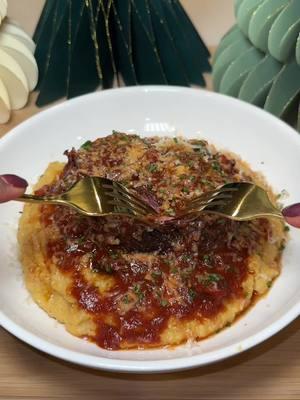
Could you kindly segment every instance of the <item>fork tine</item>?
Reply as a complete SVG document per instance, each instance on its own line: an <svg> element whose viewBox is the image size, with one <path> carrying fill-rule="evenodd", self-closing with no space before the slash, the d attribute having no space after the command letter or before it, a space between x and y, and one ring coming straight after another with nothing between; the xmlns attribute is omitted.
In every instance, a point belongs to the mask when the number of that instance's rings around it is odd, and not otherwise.
<svg viewBox="0 0 300 400"><path fill-rule="evenodd" d="M112 199L114 200L109 201L109 204L116 206L118 208L122 209L126 212L132 213L136 215L147 215L148 213L147 211L135 205L128 204L125 202L120 201L116 199Z"/></svg>
<svg viewBox="0 0 300 400"><path fill-rule="evenodd" d="M137 195L131 190L127 188L120 184L118 184L119 189L121 193L132 201L136 201L134 202L141 207L142 207L147 211L151 213L155 212L155 210L148 204L144 201Z"/></svg>
<svg viewBox="0 0 300 400"><path fill-rule="evenodd" d="M116 185L103 185L103 187L111 190L110 192L106 192L106 196L107 195L113 198L116 197L116 194L121 197L124 202L130 203L131 207L134 206L139 208L139 210L143 210L145 214L146 213L153 213L154 211L150 206L141 200L130 191L128 189L117 183L114 184Z"/></svg>
<svg viewBox="0 0 300 400"><path fill-rule="evenodd" d="M128 205L130 205L130 207L136 207L145 212L153 211L154 210L150 210L140 202L137 201L133 198L132 198L127 194L117 191L114 191L110 192L106 192L106 195L112 198L114 200L110 201L110 204L112 204L112 201L115 200L123 203L128 209Z"/></svg>
<svg viewBox="0 0 300 400"><path fill-rule="evenodd" d="M217 206L222 206L226 205L226 202L222 201L223 200L217 201L218 200L211 202L207 204L203 207L203 210L207 210L212 207Z"/></svg>
<svg viewBox="0 0 300 400"><path fill-rule="evenodd" d="M219 200L215 200L217 201L205 202L205 201L196 205L197 206L189 207L188 207L184 210L187 212L191 212L196 211L209 209L207 208L212 207L219 205L217 206L223 206L227 204L225 201Z"/></svg>
<svg viewBox="0 0 300 400"><path fill-rule="evenodd" d="M208 198L213 198L221 194L226 193L234 192L238 190L237 188L225 188L221 187L215 190L206 192L191 200L190 203L193 203L199 201L197 200L202 200Z"/></svg>
<svg viewBox="0 0 300 400"><path fill-rule="evenodd" d="M227 200L233 199L232 198L232 196L228 194L224 194L220 193L220 194L210 198L208 196L207 198L197 197L198 201L196 201L191 204L189 203L187 207L186 208L187 210L200 207L211 204L216 204L217 201ZM224 205L226 203L223 201Z"/></svg>
<svg viewBox="0 0 300 400"><path fill-rule="evenodd" d="M108 196L111 197L112 201L109 201L109 204L115 205L119 207L124 208L131 210L133 210L135 214L139 213L145 215L151 213L153 213L153 210L141 201L136 199L135 197L131 196L131 193L120 190L119 185L113 186L115 187L109 186L105 186L111 190L104 193Z"/></svg>

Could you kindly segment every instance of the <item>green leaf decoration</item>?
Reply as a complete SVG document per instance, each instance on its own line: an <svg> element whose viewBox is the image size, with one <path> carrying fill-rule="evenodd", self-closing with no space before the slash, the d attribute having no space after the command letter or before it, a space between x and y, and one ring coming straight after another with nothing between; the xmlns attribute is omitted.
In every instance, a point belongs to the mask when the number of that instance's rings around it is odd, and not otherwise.
<svg viewBox="0 0 300 400"><path fill-rule="evenodd" d="M273 24L270 30L268 38L268 49L271 55L279 61L283 62L293 56L297 40L300 30L300 0L293 0L280 14Z"/></svg>
<svg viewBox="0 0 300 400"><path fill-rule="evenodd" d="M184 68L182 61L178 52L174 41L166 22L166 20L164 17L164 10L160 7L162 6L160 1L152 0L149 4L149 11L152 16L152 23L155 34L155 36L161 38L157 42L158 51L160 55L163 68L169 84L174 85L184 86L188 86L188 77ZM171 59L174 62L170 62Z"/></svg>
<svg viewBox="0 0 300 400"><path fill-rule="evenodd" d="M80 14L79 21L73 21L78 23L78 27L75 33L73 41L71 45L71 55L69 65L69 72L67 92L67 97L69 98L84 94L95 90L98 86L102 84L102 73L101 66L99 62L99 56L96 57L96 53L95 44L93 40L92 33L96 38L96 33L92 31L90 20L91 18L91 8L87 6L87 3L83 3L82 11ZM50 92L46 92L44 96L52 96ZM51 97L45 104L51 102ZM42 94L40 91L40 97Z"/></svg>
<svg viewBox="0 0 300 400"><path fill-rule="evenodd" d="M245 80L240 89L238 96L241 100L246 101L260 107L263 107L272 84L274 80L282 69L282 65L270 55L266 55L251 71L248 76Z"/></svg>
<svg viewBox="0 0 300 400"><path fill-rule="evenodd" d="M254 44L254 46L262 50L263 51L267 51L268 47L268 35L270 31L272 25L278 15L289 2L291 0L264 0L259 6L253 14L249 24L249 33L248 33L250 41Z"/></svg>
<svg viewBox="0 0 300 400"><path fill-rule="evenodd" d="M250 21L253 15L253 13L264 0L242 0L242 1L238 10L237 17L238 25L241 30L244 34L248 36L249 31L249 27Z"/></svg>
<svg viewBox="0 0 300 400"><path fill-rule="evenodd" d="M41 33L45 28L44 24L46 23L51 12L56 5L57 0L49 0L44 7L41 15L35 30L35 32L33 36L33 40L36 42L39 41L39 40Z"/></svg>
<svg viewBox="0 0 300 400"><path fill-rule="evenodd" d="M300 69L298 64L294 61L283 67L280 73L275 80L269 93L265 105L265 109L270 112L279 117L283 117L288 111L294 101L298 99L298 95L300 94Z"/></svg>
<svg viewBox="0 0 300 400"><path fill-rule="evenodd" d="M243 35L237 25L234 25L224 36L218 47L215 52L212 59L212 63L215 64L216 60L219 56L225 49L236 41L237 41L242 37L243 39Z"/></svg>
<svg viewBox="0 0 300 400"><path fill-rule="evenodd" d="M131 3L128 3L128 7L123 7L121 3L124 0L118 0L112 3L112 7L114 15L115 25L115 56L117 60L117 68L124 81L126 85L137 85L137 80L135 68L133 60L132 47L132 38L131 31L128 29L131 25Z"/></svg>
<svg viewBox="0 0 300 400"><path fill-rule="evenodd" d="M285 120L300 131L300 0L243 0L235 2L235 9L237 24L222 38L213 61L213 81L215 90L225 94L233 96L263 108L276 116Z"/></svg>
<svg viewBox="0 0 300 400"><path fill-rule="evenodd" d="M201 51L193 51L193 45L189 39L188 33L181 24L181 20L179 19L170 0L162 3L165 17L168 28L169 27L171 36L173 37L173 41L176 48L182 64L183 64L188 78L188 82L192 84L201 86L205 86L205 82L202 74L199 74L199 70L204 72L210 70L210 66L208 61L207 54L203 52L204 46L203 48L201 44Z"/></svg>
<svg viewBox="0 0 300 400"><path fill-rule="evenodd" d="M184 9L181 5L179 1L175 0L170 0L174 8L174 12L176 13L178 21L180 21L182 28L186 35L186 37L189 42L191 47L195 53L199 55L202 60L203 66L203 72L211 72L211 67L208 61L210 54L207 48L199 35L199 34L186 13ZM140 0L135 0L138 1ZM147 0L150 1L152 0Z"/></svg>
<svg viewBox="0 0 300 400"><path fill-rule="evenodd" d="M247 51L251 46L250 42L242 35L239 40L234 42L225 49L215 61L213 72L213 82L215 90L219 90L219 87L224 74L233 61L241 54Z"/></svg>
<svg viewBox="0 0 300 400"><path fill-rule="evenodd" d="M280 62L288 62L291 57L295 56L296 52L297 40L300 29L300 0L238 0L235 4L237 24L240 29L256 48L269 53ZM300 54L296 61L300 64Z"/></svg>
<svg viewBox="0 0 300 400"><path fill-rule="evenodd" d="M264 56L264 54L259 51L255 48L251 47L244 53L239 56L229 67L226 71L224 75L220 84L220 91L225 94L233 96L237 96L244 81L247 76L254 67L261 61Z"/></svg>
<svg viewBox="0 0 300 400"><path fill-rule="evenodd" d="M240 7L243 2L243 0L235 0L234 5L234 13L237 18L238 12Z"/></svg>
<svg viewBox="0 0 300 400"><path fill-rule="evenodd" d="M300 32L297 40L296 49L296 60L299 65L300 65Z"/></svg>
<svg viewBox="0 0 300 400"><path fill-rule="evenodd" d="M43 10L34 35L37 45L35 55L39 66L40 76L38 87L40 91L37 100L37 105L42 106L65 96L69 98L93 91L99 88L105 89L122 82L127 85L146 84L167 84L187 86L192 85L205 86L203 73L211 70L209 61L210 53L178 0L47 0Z"/></svg>
<svg viewBox="0 0 300 400"><path fill-rule="evenodd" d="M143 20L139 10L135 3L133 3L132 10L132 40L135 44L133 51L133 56L138 82L142 84L168 84L167 79L162 64L152 29L152 25ZM138 5L145 1L141 0ZM144 57L146 53L148 57Z"/></svg>
<svg viewBox="0 0 300 400"><path fill-rule="evenodd" d="M64 14L63 18L53 41L53 46L57 47L58 51L49 53L49 58L46 70L44 72L44 78L40 87L40 93L37 99L36 104L41 107L49 101L54 101L57 99L66 95L67 85L67 79L69 56L70 49L68 44L69 38L69 31L67 23L70 17L71 9L71 3L68 2L69 12ZM51 94L45 97L45 93Z"/></svg>

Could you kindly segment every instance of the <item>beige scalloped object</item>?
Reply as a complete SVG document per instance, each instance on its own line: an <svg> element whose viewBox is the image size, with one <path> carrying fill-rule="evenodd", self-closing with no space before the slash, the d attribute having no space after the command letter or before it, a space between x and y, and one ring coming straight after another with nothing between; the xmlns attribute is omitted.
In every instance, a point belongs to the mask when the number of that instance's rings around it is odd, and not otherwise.
<svg viewBox="0 0 300 400"><path fill-rule="evenodd" d="M30 91L34 89L38 80L38 69L36 61L34 57L35 44L29 35L14 21L7 17L7 0L0 0L0 123L6 123L9 119L11 114L11 110L16 110L22 108L27 104Z"/></svg>

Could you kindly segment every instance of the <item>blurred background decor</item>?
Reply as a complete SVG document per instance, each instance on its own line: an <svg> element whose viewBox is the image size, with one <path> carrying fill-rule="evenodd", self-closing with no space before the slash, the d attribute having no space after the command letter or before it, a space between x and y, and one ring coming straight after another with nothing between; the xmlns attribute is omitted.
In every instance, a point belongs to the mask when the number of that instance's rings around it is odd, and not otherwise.
<svg viewBox="0 0 300 400"><path fill-rule="evenodd" d="M35 49L35 45L31 38L17 23L6 16L7 12L7 0L0 0L0 123L4 123L8 121L11 114L11 110L16 110L25 106L28 100L29 94L36 86L38 78L38 69L37 64L33 55Z"/></svg>
<svg viewBox="0 0 300 400"><path fill-rule="evenodd" d="M35 53L39 68L39 76L37 106L43 106L62 97L70 98L90 92L99 88L106 89L115 85L166 84L185 86L193 85L206 86L202 73L210 71L209 59L210 55L208 50L179 1L173 0L47 0L44 7L33 37L37 45Z"/></svg>
<svg viewBox="0 0 300 400"><path fill-rule="evenodd" d="M248 102L260 107L285 120L300 131L300 0L235 0L235 9L236 23L222 39L216 51L213 61L213 84L215 90Z"/></svg>

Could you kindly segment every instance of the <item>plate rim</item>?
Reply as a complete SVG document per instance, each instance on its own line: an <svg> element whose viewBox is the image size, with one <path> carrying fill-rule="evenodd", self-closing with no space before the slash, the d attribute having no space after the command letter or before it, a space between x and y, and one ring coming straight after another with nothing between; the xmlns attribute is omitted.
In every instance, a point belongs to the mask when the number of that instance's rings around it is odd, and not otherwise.
<svg viewBox="0 0 300 400"><path fill-rule="evenodd" d="M262 330L244 339L242 348L239 348L240 342L212 351L207 354L200 354L161 360L130 360L91 355L68 349L48 341L22 327L12 320L0 310L0 325L11 334L29 345L45 353L62 360L86 367L114 372L131 373L153 373L179 371L207 365L239 354L263 342L284 328L300 315L300 297L298 302L283 316ZM32 116L12 129L0 139L0 154L2 149L9 141L14 139L33 122L44 118L44 114L49 115L59 109L69 107L76 103L85 102L87 98L110 96L121 92L126 93L169 92L178 93L183 92L218 98L236 107L240 107L251 110L265 119L272 121L285 130L293 141L300 143L300 137L294 129L268 112L246 102L224 95L203 89L161 85L142 85L139 86L116 88L99 91L74 98L55 105Z"/></svg>

